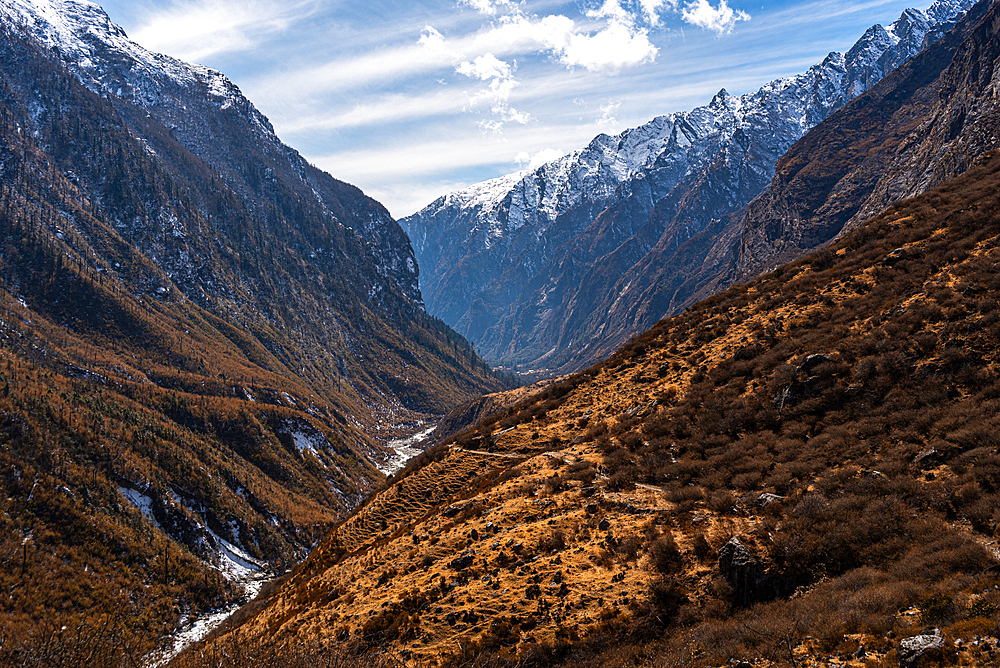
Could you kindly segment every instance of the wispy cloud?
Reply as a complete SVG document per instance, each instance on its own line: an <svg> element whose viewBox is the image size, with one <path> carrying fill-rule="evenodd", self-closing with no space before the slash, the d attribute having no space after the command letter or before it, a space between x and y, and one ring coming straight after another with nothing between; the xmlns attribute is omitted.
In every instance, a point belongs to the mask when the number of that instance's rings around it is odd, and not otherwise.
<svg viewBox="0 0 1000 668"><path fill-rule="evenodd" d="M585 11L586 18L598 23L597 30L586 30L569 17L559 14L550 14L540 18L525 13L520 4L509 0L462 0L461 4L491 18L489 28L450 41L432 26L425 26L417 42L429 51L442 56L463 53L476 54L471 58L463 59L454 67L457 73L482 82L482 86L470 95L468 110L477 111L486 101L493 118L479 121L480 128L491 134L499 134L507 122L527 123L531 118L530 114L515 109L511 103L511 94L521 83L515 78L516 60L503 60L497 56L533 55L546 52L566 68L582 67L588 71L613 74L654 60L659 50L650 42L648 29L640 24L644 16L656 14L660 7L669 5L672 0L645 0L638 13L625 9L618 0L605 0L600 7Z"/></svg>
<svg viewBox="0 0 1000 668"><path fill-rule="evenodd" d="M678 0L639 0L640 6L647 20L651 26L657 26L660 22L661 9L665 8L669 10L673 10L677 7Z"/></svg>
<svg viewBox="0 0 1000 668"><path fill-rule="evenodd" d="M511 121L523 124L530 120L530 115L515 110L509 103L510 94L519 84L514 78L515 65L499 60L491 52L477 57L472 61L464 61L455 68L457 73L488 83L469 99L471 109L475 108L484 101L489 103L491 112L498 120L481 122L481 127L494 133L500 131L502 124Z"/></svg>
<svg viewBox="0 0 1000 668"><path fill-rule="evenodd" d="M130 35L134 40L152 50L167 53L187 61L198 62L218 53L253 50L268 36L287 30L293 22L303 19L316 10L316 4L313 0L278 4L261 0L213 0L207 3L188 1L171 3L144 14L142 25Z"/></svg>
<svg viewBox="0 0 1000 668"><path fill-rule="evenodd" d="M493 141L476 141L476 151L469 150L470 135L463 133L433 141L417 142L401 145L375 146L336 152L311 158L316 165L341 179L358 186L387 206L394 217L409 215L439 196L498 174L503 174L523 168L525 157L528 165L539 166L563 154L552 146L582 146L594 135L590 125L544 127L539 124L518 127L519 143L528 149L513 156L509 143ZM472 128L472 133L478 137L478 131ZM456 180L455 174L463 175Z"/></svg>
<svg viewBox="0 0 1000 668"><path fill-rule="evenodd" d="M434 89L422 95L410 95L398 93L366 98L363 103L359 103L347 110L332 114L325 110L320 113L296 114L279 125L282 132L297 133L310 130L341 130L366 126L375 126L421 119L425 122L436 117L453 115L460 113L468 102L468 97L458 89Z"/></svg>
<svg viewBox="0 0 1000 668"><path fill-rule="evenodd" d="M618 120L614 117L621 105L621 101L609 101L605 105L601 105L599 108L602 113L601 117L597 121L597 126L605 127L612 129L618 126Z"/></svg>
<svg viewBox="0 0 1000 668"><path fill-rule="evenodd" d="M516 4L511 0L460 0L459 4L470 7L480 13L492 16L503 10L509 11L516 9Z"/></svg>

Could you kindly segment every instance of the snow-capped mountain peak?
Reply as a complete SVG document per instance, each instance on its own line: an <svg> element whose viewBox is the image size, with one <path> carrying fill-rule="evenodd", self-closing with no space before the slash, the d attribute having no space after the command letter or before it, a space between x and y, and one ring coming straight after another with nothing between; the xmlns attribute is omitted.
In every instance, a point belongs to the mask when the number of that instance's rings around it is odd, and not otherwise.
<svg viewBox="0 0 1000 668"><path fill-rule="evenodd" d="M275 132L269 121L246 100L236 85L218 71L199 65L187 63L163 54L152 52L130 40L124 30L113 22L99 5L83 0L0 0L0 17L9 25L17 26L24 35L54 51L62 61L69 64L80 81L94 92L111 94L144 106L156 106L174 88L197 89L215 101L219 108L238 107L250 111L250 120L260 131L273 137Z"/></svg>
<svg viewBox="0 0 1000 668"><path fill-rule="evenodd" d="M539 285L550 285L566 261L584 268L634 238L635 243L619 253L613 262L636 261L662 234L673 235L675 245L700 232L714 220L740 208L761 192L772 179L776 160L804 134L838 108L865 91L941 35L957 17L973 5L973 0L940 0L925 11L910 8L888 27L874 25L845 53L833 52L801 75L776 79L749 93L734 96L723 88L706 104L692 110L667 114L614 136L598 135L585 147L532 170L514 173L446 195L400 223L409 235L422 270L421 288L428 310L479 344L486 356L502 360L519 346L507 338L514 329L505 319L529 302L553 304L553 296L538 297ZM549 351L551 343L538 344Z"/></svg>

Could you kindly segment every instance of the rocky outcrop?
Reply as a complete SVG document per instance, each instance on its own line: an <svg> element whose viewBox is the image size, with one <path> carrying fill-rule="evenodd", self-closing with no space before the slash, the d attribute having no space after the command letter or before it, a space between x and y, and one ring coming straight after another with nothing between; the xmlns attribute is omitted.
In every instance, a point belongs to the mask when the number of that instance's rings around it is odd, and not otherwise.
<svg viewBox="0 0 1000 668"><path fill-rule="evenodd" d="M733 598L739 605L746 605L756 601L760 595L760 587L764 574L764 568L759 560L755 556L735 535L719 551L719 572L733 589Z"/></svg>
<svg viewBox="0 0 1000 668"><path fill-rule="evenodd" d="M901 640L896 650L900 666L907 668L912 668L940 659L945 642L938 629L934 629L934 633L914 636Z"/></svg>

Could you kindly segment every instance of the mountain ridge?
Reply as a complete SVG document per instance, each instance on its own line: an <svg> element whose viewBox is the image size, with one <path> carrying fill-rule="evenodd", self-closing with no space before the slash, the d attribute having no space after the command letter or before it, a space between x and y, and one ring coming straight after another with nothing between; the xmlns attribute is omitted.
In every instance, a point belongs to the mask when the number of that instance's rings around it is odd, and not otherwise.
<svg viewBox="0 0 1000 668"><path fill-rule="evenodd" d="M442 197L421 212L400 221L411 237L423 271L422 284L429 309L469 337L486 357L519 365L559 368L572 354L592 361L600 351L585 349L595 330L581 322L592 315L593 296L623 289L614 283L661 241L678 245L751 200L769 184L775 162L793 142L858 90L865 88L942 34L948 23L935 27L929 21L954 16L972 3L934 3L929 13L909 9L888 29L874 25L847 54L834 53L802 75L773 81L756 91L736 98L723 90L702 108L661 117L615 138L599 135L587 148L543 166L528 175L511 175ZM631 323L613 334L619 344L637 327ZM575 289L587 281L592 287Z"/></svg>
<svg viewBox="0 0 1000 668"><path fill-rule="evenodd" d="M603 361L549 386L423 454L333 531L281 587L262 599L232 632L181 658L180 668L198 668L236 646L267 655L359 658L385 656L416 666L484 666L728 665L907 665L913 657L932 664L993 665L1000 609L994 543L1000 487L1000 337L1000 148L972 157L965 172L888 208L812 253L694 303L685 312L661 320ZM956 133L948 147L975 146L993 124L1000 2L979 2L947 36L815 128L791 150L773 182L789 206L826 203L835 186L814 192L806 177L824 176L832 185L875 164L927 170L909 157L923 155L918 139ZM725 248L705 244L731 269L740 228L738 211L715 232L727 234ZM878 180L860 179L855 201L831 200L844 221L858 208ZM956 108L967 109L962 124L954 123ZM966 168L946 161L941 170Z"/></svg>
<svg viewBox="0 0 1000 668"><path fill-rule="evenodd" d="M0 276L0 558L11 567L0 569L3 665L111 665L97 649L140 666L180 621L238 602L245 593L240 580L288 568L379 484L396 453L384 443L469 397L510 385L477 357L466 341L423 310L409 242L382 206L357 189L315 169L277 139L266 120L221 74L152 54L132 44L95 4L75 0L1 1L0 10Z"/></svg>

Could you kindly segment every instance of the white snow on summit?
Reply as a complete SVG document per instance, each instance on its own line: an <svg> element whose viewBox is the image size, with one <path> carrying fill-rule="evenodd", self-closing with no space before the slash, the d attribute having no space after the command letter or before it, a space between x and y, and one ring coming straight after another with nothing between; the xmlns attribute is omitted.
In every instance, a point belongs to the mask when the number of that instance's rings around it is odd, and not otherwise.
<svg viewBox="0 0 1000 668"><path fill-rule="evenodd" d="M200 65L190 64L168 56L152 52L130 40L123 29L114 23L99 5L83 0L0 0L0 19L56 53L64 61L74 66L76 74L84 85L95 92L133 100L144 106L155 106L172 85L184 88L202 88L223 110L246 100L238 88L220 72ZM251 107L253 120L260 130L274 137L273 128L264 116ZM132 62L121 63L121 55L127 56Z"/></svg>
<svg viewBox="0 0 1000 668"><path fill-rule="evenodd" d="M801 75L773 80L752 93L735 97L722 90L708 105L655 118L648 123L613 136L599 135L588 145L530 171L521 171L492 179L446 195L401 222L409 231L419 258L422 244L428 242L428 231L419 229L439 215L451 221L469 220L466 239L479 239L485 249L525 225L534 226L538 237L564 212L587 202L606 202L614 197L617 187L666 158L670 163L687 162L681 176L700 169L713 154L706 144L729 140L735 133L766 129L778 133L777 142L787 148L833 110L863 92L884 75L877 61L906 39L906 58L917 53L929 28L954 18L972 6L972 0L938 0L925 11L910 9L888 28L873 25L847 54L835 52ZM870 73L874 69L874 77L854 79L859 72Z"/></svg>

